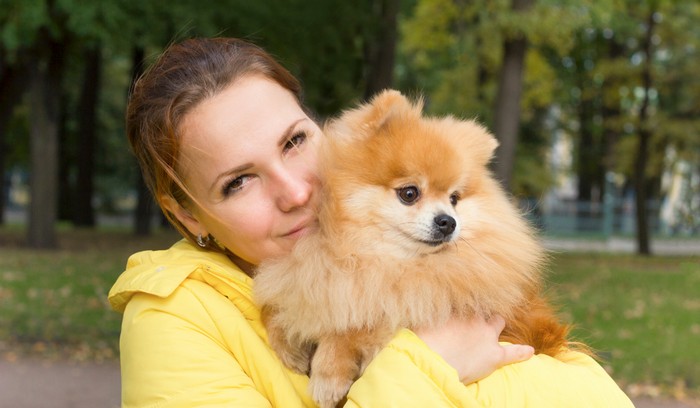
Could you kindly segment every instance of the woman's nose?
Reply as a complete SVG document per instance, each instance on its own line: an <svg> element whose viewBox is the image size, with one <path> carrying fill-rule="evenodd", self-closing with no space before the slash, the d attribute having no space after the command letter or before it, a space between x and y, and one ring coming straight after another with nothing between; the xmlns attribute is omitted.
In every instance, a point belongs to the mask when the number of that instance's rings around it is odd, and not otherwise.
<svg viewBox="0 0 700 408"><path fill-rule="evenodd" d="M307 172L286 168L276 187L277 191L277 200L278 206L282 211L287 212L299 207L307 206L313 194L314 185L308 176Z"/></svg>

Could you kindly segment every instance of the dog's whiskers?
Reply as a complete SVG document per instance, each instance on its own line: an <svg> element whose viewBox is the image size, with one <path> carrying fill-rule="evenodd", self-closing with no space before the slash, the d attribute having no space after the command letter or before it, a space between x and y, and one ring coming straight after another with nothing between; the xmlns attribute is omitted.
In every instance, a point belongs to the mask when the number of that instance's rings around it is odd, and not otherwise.
<svg viewBox="0 0 700 408"><path fill-rule="evenodd" d="M491 258L486 256L480 251L475 247L474 247L468 239L464 237L460 237L459 240L463 242L469 247L478 255L484 260L490 263L495 263ZM456 246L456 241L455 244Z"/></svg>

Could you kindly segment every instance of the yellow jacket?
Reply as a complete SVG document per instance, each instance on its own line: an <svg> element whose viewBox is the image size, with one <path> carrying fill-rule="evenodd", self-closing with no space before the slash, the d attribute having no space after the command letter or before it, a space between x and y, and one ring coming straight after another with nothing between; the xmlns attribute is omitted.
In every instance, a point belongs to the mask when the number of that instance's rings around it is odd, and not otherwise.
<svg viewBox="0 0 700 408"><path fill-rule="evenodd" d="M123 314L121 338L122 407L296 407L315 406L306 391L308 378L289 371L282 365L268 345L258 309L252 299L252 280L222 255L203 251L185 241L180 241L167 250L140 252L129 258L126 269L108 294L112 307ZM596 362L581 353L570 352L558 359L538 355L526 362L504 367L482 381L466 386L460 384L456 371L409 330L402 330L368 367L363 375L350 389L347 407L632 407L630 400Z"/></svg>

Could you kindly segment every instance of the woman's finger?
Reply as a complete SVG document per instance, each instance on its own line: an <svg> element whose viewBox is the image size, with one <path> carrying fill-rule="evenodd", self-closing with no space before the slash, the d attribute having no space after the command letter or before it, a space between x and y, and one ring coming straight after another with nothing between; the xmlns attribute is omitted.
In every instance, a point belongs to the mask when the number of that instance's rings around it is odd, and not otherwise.
<svg viewBox="0 0 700 408"><path fill-rule="evenodd" d="M514 345L508 344L508 345L502 345L503 353L500 366L503 366L524 361L530 359L534 354L534 347L527 345Z"/></svg>

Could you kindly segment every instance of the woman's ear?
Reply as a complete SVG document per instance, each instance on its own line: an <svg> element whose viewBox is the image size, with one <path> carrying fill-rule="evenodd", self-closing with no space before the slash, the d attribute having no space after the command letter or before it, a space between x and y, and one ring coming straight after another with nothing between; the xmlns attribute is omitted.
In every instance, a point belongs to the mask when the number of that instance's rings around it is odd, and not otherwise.
<svg viewBox="0 0 700 408"><path fill-rule="evenodd" d="M164 195L161 198L161 203L165 209L175 216L175 217L192 235L196 236L201 235L205 237L209 234L208 233L199 221L190 211L185 208L172 197Z"/></svg>

